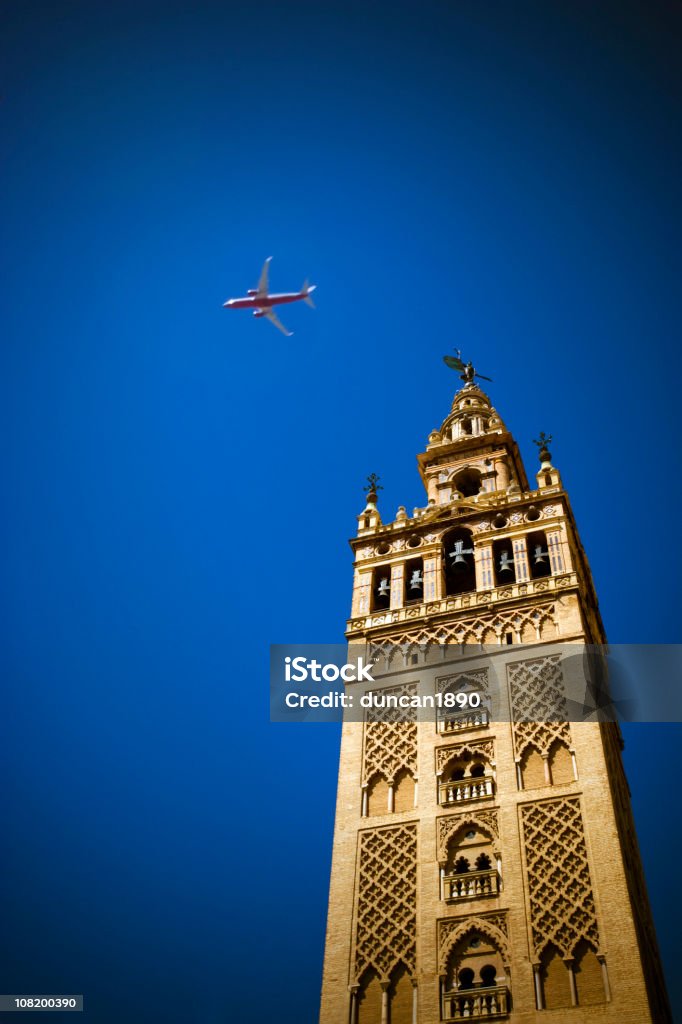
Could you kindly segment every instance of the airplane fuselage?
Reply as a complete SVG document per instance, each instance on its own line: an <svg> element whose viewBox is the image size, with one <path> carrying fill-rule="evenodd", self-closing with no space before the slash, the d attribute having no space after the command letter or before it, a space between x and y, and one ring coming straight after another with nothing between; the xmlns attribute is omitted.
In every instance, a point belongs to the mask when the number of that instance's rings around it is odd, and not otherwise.
<svg viewBox="0 0 682 1024"><path fill-rule="evenodd" d="M262 296L254 295L230 299L223 304L224 308L234 308L238 309L253 308L268 308L277 305L289 303L304 299L306 298L308 292L303 291L296 293L275 293Z"/></svg>

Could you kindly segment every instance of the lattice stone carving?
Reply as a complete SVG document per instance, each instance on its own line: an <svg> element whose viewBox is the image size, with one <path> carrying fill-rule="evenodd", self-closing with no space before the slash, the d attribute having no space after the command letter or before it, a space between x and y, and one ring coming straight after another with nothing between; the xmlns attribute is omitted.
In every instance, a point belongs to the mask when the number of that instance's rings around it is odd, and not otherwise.
<svg viewBox="0 0 682 1024"><path fill-rule="evenodd" d="M565 695L563 674L560 663L560 655L552 655L547 657L512 663L507 668L510 691L515 753L520 759L527 747L534 746L541 755L547 756L554 741L558 739L570 747L571 739Z"/></svg>
<svg viewBox="0 0 682 1024"><path fill-rule="evenodd" d="M571 957L581 939L586 940L595 951L599 952L599 935L580 805L577 796L521 806L522 831L526 857L531 923L532 944L535 957L539 959L546 944L553 943L563 957Z"/></svg>
<svg viewBox="0 0 682 1024"><path fill-rule="evenodd" d="M510 958L507 918L506 912L492 912L483 914L470 915L463 918L449 918L438 922L438 951L439 973L443 975L447 973L447 961L452 949L468 932L479 932L490 938L500 951L504 963L508 966Z"/></svg>
<svg viewBox="0 0 682 1024"><path fill-rule="evenodd" d="M455 644L480 644L484 636L491 633L499 640L508 632L519 638L525 627L530 627L540 634L544 623L549 621L557 631L554 602L539 602L523 609L513 609L506 613L486 613L483 609L474 617L470 613L454 621L405 631L368 643L369 657L385 657L388 663L396 656L409 649L411 645L418 645L426 650L432 645ZM409 609L415 618L422 614L419 608ZM450 599L446 598L440 602L441 610L448 605ZM354 626L360 627L364 624L360 619ZM490 594L479 594L478 598L484 596L489 600Z"/></svg>
<svg viewBox="0 0 682 1024"><path fill-rule="evenodd" d="M364 785L368 784L375 775L381 775L391 784L401 770L407 770L415 779L417 775L417 751L418 737L416 708L369 708L366 717L362 781ZM417 692L417 685L413 683L400 686L371 691L373 695L415 696Z"/></svg>
<svg viewBox="0 0 682 1024"><path fill-rule="evenodd" d="M366 969L372 966L381 981L388 981L391 973L398 963L402 962L410 975L414 977L416 966L416 890L417 868L417 823L408 823L396 827L360 832L359 845L357 923L355 952L355 981L359 981Z"/></svg>
<svg viewBox="0 0 682 1024"><path fill-rule="evenodd" d="M480 754L489 761L492 761L494 757L494 745L492 740L482 740L478 741L465 742L445 747L439 747L435 749L436 767L436 773L440 774L451 759L460 757L466 753L473 755Z"/></svg>
<svg viewBox="0 0 682 1024"><path fill-rule="evenodd" d="M448 852L448 843L451 837L465 825L477 827L483 832L491 837L495 854L499 854L499 831L497 811L480 811L465 812L437 819L437 860L442 863L447 860Z"/></svg>
<svg viewBox="0 0 682 1024"><path fill-rule="evenodd" d="M488 670L484 668L454 674L443 677L437 678L437 686L438 692L444 692L447 690L468 692L472 690L488 697L489 695Z"/></svg>

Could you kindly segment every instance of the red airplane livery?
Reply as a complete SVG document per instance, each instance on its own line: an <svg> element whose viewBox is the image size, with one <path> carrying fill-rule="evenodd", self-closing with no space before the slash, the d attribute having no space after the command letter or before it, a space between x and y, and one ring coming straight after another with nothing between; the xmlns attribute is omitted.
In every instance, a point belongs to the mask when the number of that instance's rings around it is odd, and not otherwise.
<svg viewBox="0 0 682 1024"><path fill-rule="evenodd" d="M292 293L268 294L268 269L272 257L268 257L264 264L257 289L248 289L246 297L230 299L223 304L223 308L239 309L250 308L254 310L253 316L257 318L265 317L287 336L291 336L293 332L288 331L274 312L272 306L303 300L311 307L315 308L310 295L316 286L304 281L301 291Z"/></svg>

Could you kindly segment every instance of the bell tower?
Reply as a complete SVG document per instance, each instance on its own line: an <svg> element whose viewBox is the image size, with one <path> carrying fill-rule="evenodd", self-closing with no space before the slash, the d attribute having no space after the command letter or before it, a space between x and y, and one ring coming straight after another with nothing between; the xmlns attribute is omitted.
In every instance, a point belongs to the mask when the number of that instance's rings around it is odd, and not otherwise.
<svg viewBox="0 0 682 1024"><path fill-rule="evenodd" d="M479 375L458 357L445 357L464 382L440 428L431 433L418 463L427 503L409 515L402 505L391 523L379 514L378 477L372 476L352 547L355 561L352 608L346 636L374 665L374 681L346 684L357 708L365 697L367 711L347 713L342 735L320 1024L435 1024L460 1020L642 1024L667 1024L671 1021L621 760L620 730L613 721L571 720L565 692L584 646L606 643L595 591L568 497L543 432L537 441L541 467L529 483L516 442L478 383Z"/></svg>

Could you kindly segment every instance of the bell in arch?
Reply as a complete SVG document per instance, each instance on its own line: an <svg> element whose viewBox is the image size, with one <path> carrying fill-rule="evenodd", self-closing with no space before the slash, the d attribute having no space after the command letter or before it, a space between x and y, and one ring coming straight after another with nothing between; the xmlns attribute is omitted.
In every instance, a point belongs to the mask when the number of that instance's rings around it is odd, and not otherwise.
<svg viewBox="0 0 682 1024"><path fill-rule="evenodd" d="M453 549L449 554L449 558L453 559L452 566L459 569L466 567L466 559L464 556L469 554L473 554L473 549L464 549L464 540L456 540Z"/></svg>
<svg viewBox="0 0 682 1024"><path fill-rule="evenodd" d="M510 573L514 571L514 564L509 552L504 550L501 554L499 564L499 573Z"/></svg>
<svg viewBox="0 0 682 1024"><path fill-rule="evenodd" d="M423 579L421 570L414 570L411 577L410 584L410 590L421 590L423 586Z"/></svg>
<svg viewBox="0 0 682 1024"><path fill-rule="evenodd" d="M383 597L388 596L389 592L389 582L387 578L380 579L379 585L377 589L377 595Z"/></svg>
<svg viewBox="0 0 682 1024"><path fill-rule="evenodd" d="M546 564L546 561L549 556L548 551L543 551L541 545L537 545L534 549L534 566L542 566Z"/></svg>

